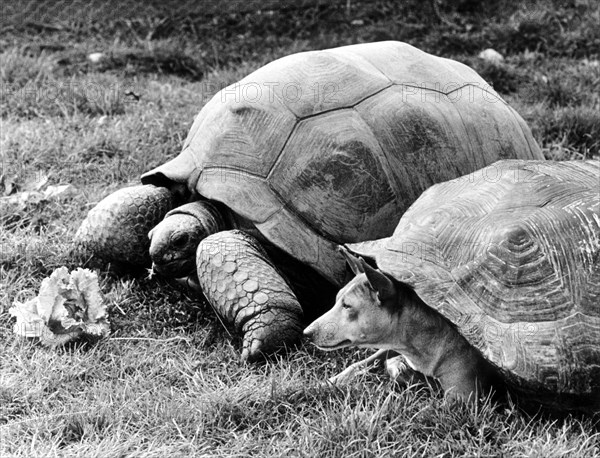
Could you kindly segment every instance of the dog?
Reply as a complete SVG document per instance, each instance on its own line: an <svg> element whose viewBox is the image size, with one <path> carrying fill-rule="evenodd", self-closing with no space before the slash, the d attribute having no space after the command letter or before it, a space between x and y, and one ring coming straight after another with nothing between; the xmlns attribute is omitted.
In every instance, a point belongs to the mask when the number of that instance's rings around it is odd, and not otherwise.
<svg viewBox="0 0 600 458"><path fill-rule="evenodd" d="M352 346L379 349L374 355L349 367L329 380L333 384L345 383L377 360L386 360L387 370L397 376L403 370L401 357L391 357L400 353L411 369L436 379L450 399L472 402L490 390L492 371L489 365L448 320L424 303L410 286L395 280L378 269L372 267L362 258L356 257L345 249L341 249L354 275L353 279L338 292L333 308L312 323L304 330L304 334L320 349L329 351Z"/></svg>

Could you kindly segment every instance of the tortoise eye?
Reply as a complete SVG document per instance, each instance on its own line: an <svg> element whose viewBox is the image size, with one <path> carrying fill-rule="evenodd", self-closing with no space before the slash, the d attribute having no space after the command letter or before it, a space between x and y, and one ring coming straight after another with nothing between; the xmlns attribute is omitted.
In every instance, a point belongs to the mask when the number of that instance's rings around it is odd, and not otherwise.
<svg viewBox="0 0 600 458"><path fill-rule="evenodd" d="M171 241L172 246L176 248L180 248L184 247L187 243L189 239L189 237L187 233L183 233L175 236Z"/></svg>

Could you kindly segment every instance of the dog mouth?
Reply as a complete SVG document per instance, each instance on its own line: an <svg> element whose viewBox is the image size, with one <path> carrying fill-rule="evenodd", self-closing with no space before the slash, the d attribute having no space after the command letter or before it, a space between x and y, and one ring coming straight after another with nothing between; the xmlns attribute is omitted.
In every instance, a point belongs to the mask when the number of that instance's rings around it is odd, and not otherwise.
<svg viewBox="0 0 600 458"><path fill-rule="evenodd" d="M329 345L315 344L319 349L326 351L331 351L347 347L352 345L352 344L351 340L347 339L333 345Z"/></svg>

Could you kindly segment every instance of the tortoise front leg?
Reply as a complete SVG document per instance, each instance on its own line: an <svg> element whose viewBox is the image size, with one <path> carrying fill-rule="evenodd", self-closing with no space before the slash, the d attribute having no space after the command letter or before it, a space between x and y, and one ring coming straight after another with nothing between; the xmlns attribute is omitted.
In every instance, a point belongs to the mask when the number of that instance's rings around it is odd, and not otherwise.
<svg viewBox="0 0 600 458"><path fill-rule="evenodd" d="M227 323L232 324L237 332L243 332L243 343L242 360L255 360L298 342L302 333L302 309L295 295L255 238L244 232L237 230L217 232L204 239L198 247L196 262L199 282L204 294L213 307Z"/></svg>

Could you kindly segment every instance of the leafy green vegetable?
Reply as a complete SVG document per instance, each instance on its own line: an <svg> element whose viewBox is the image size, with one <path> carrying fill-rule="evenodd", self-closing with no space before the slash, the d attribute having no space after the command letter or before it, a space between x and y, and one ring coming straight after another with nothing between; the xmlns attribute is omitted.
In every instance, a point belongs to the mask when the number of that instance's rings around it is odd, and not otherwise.
<svg viewBox="0 0 600 458"><path fill-rule="evenodd" d="M63 266L57 269L47 278L43 280L37 297L31 299L23 303L16 301L9 311L17 320L14 326L14 332L21 337L39 338L42 344L52 347L56 347L85 334L100 337L108 336L109 328L106 307L103 300L96 274L88 269L79 268L69 273L67 268Z"/></svg>

